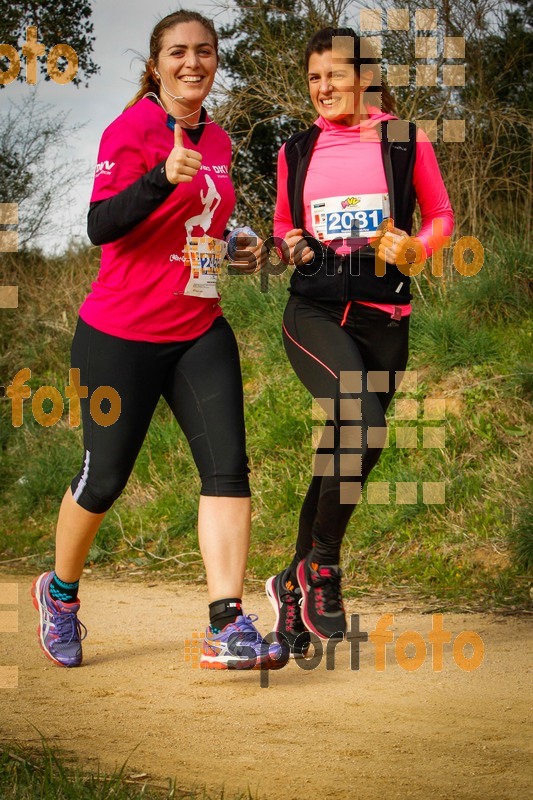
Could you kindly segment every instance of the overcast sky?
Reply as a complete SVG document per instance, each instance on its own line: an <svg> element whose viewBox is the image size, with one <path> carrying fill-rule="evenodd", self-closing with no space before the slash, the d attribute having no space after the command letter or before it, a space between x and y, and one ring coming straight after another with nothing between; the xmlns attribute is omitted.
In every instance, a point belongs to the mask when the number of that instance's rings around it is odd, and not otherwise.
<svg viewBox="0 0 533 800"><path fill-rule="evenodd" d="M135 56L135 51L147 57L150 33L159 19L181 7L199 11L214 20L217 27L228 20L228 15L219 9L222 4L204 0L176 3L160 0L97 0L93 2L94 45L93 58L100 68L99 74L91 79L88 88L76 88L72 84L60 85L39 76L36 87L14 81L0 93L0 105L10 101L23 105L36 92L39 100L59 111L69 111L68 124L86 123L72 140L70 151L65 153L65 158L79 158L82 164L80 178L72 188L70 207L62 209L58 224L58 233L39 243L48 251L65 248L72 236L86 241L86 217L92 184L92 178L101 134L107 125L120 114L128 100L136 93L142 63Z"/></svg>

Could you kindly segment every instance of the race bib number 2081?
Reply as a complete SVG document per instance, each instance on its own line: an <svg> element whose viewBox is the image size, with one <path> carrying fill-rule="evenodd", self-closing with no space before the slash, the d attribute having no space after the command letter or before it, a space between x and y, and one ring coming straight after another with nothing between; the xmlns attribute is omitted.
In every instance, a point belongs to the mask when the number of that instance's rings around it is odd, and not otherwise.
<svg viewBox="0 0 533 800"><path fill-rule="evenodd" d="M331 197L318 199L311 202L311 211L313 223L313 231L316 238L322 241L327 241L337 238L365 238L376 235L379 226L383 220L390 215L388 194L372 194Z"/></svg>

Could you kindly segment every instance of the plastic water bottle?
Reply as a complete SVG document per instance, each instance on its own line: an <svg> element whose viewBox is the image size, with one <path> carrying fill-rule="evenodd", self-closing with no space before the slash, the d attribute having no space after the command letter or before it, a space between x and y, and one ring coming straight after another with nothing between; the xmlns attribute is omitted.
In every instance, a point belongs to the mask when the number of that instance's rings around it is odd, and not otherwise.
<svg viewBox="0 0 533 800"><path fill-rule="evenodd" d="M238 235L244 235L254 237L257 242L258 236L248 225L243 227L239 227L233 230L229 235L227 239L227 254L229 259L233 260L238 247L237 240Z"/></svg>

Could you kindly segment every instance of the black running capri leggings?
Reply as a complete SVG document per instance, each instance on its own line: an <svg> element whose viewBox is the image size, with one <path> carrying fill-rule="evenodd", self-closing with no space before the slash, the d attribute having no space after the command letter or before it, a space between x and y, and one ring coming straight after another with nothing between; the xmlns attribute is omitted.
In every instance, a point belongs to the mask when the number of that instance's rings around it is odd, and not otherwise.
<svg viewBox="0 0 533 800"><path fill-rule="evenodd" d="M198 338L186 342L154 343L126 340L100 332L79 319L72 346L72 367L80 370L80 385L88 388L88 396L81 399L85 456L80 471L70 485L74 499L83 508L96 514L107 511L125 487L146 434L159 398L163 396L188 440L201 480L201 494L211 496L250 497L245 439L242 380L237 344L231 327L223 317L218 317L209 330ZM106 426L96 421L112 409L112 401L103 400L98 414L91 415L90 399L97 388L111 386L120 396L120 415L114 423Z"/></svg>
<svg viewBox="0 0 533 800"><path fill-rule="evenodd" d="M345 530L368 475L377 462L384 446L386 433L385 413L405 369L408 355L409 315L397 321L384 311L353 302L346 315L346 304L319 302L299 296L291 296L285 311L283 326L283 340L288 357L295 372L327 414L327 420L314 465L314 474L301 510L294 564L304 558L312 549L318 562L324 564L339 564L340 549Z"/></svg>

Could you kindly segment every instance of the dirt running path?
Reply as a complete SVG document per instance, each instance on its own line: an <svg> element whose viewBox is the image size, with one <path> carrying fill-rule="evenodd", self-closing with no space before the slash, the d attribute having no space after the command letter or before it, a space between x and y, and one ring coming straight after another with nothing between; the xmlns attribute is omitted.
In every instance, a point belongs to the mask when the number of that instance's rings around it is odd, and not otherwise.
<svg viewBox="0 0 533 800"><path fill-rule="evenodd" d="M298 800L303 797L375 800L512 799L530 797L533 790L530 718L532 701L531 618L446 614L443 622L454 638L463 630L474 630L485 642L485 659L480 668L469 673L456 667L451 646L445 646L443 672L433 672L428 636L432 623L431 615L402 611L400 604L349 601L348 612L361 614L361 630L371 631L382 614L393 613L395 640L406 631L417 631L428 645L428 657L417 671L409 672L397 664L394 643L387 645L386 671L376 671L374 644L361 644L360 670L351 670L348 643L338 646L334 671L326 671L324 659L316 669L304 671L293 662L269 676L269 688L260 687L260 673L200 671L184 660L185 641L204 620L204 590L179 584L115 582L91 577L83 581L83 620L89 629L83 669L67 670L55 667L40 654L35 635L37 616L29 597L30 579L3 573L0 585L19 583L19 633L0 633L0 665L19 665L18 689L0 689L0 738L35 742L34 724L56 746L64 747L88 767L113 768L128 759L127 773L147 773L155 780L175 775L178 785L247 790L269 800ZM266 634L273 621L272 610L264 595L247 596L247 608L259 614L259 628ZM9 630L9 607L0 605L0 630Z"/></svg>

